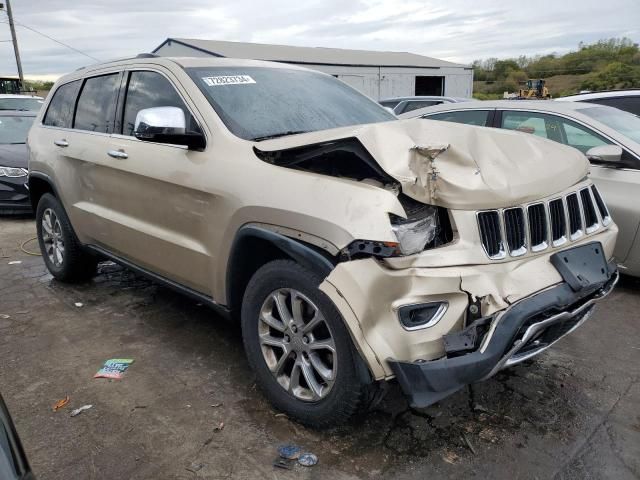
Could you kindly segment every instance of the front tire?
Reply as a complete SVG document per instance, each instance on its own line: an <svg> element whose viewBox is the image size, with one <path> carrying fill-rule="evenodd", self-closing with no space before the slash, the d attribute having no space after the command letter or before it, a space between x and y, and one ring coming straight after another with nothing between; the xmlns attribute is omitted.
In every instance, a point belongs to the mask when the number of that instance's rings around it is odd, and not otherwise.
<svg viewBox="0 0 640 480"><path fill-rule="evenodd" d="M261 267L250 280L244 296L241 315L243 340L249 363L256 375L257 383L274 406L296 420L311 427L322 428L346 422L362 405L369 382L362 373L363 369L341 315L328 297L318 289L322 279L313 272L290 260L275 260Z"/></svg>
<svg viewBox="0 0 640 480"><path fill-rule="evenodd" d="M56 197L48 193L40 198L36 212L36 219L37 235L41 253L48 270L56 279L70 283L86 281L95 275L97 266L97 259L85 251L77 239L62 205Z"/></svg>

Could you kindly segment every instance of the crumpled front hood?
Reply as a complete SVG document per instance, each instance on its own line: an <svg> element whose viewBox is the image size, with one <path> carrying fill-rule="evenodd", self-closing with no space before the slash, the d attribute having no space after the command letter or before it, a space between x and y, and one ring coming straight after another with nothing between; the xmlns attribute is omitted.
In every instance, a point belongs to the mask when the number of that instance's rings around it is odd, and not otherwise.
<svg viewBox="0 0 640 480"><path fill-rule="evenodd" d="M519 132L421 119L417 118L314 132L259 142L255 146L264 152L270 152L353 137L357 138L376 161L388 174L401 183L403 193L421 202L456 209L472 210L512 206L552 195L566 189L583 179L588 173L589 164L585 156L577 150L557 143Z"/></svg>

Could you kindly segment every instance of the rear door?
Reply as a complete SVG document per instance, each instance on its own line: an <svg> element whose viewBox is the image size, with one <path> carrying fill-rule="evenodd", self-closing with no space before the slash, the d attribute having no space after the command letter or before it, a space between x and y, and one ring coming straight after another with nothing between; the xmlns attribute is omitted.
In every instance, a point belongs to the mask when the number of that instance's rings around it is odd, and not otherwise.
<svg viewBox="0 0 640 480"><path fill-rule="evenodd" d="M624 263L629 253L640 224L640 217L637 204L628 200L632 198L640 198L640 165L634 155L623 148L623 165L601 164L591 163L590 176L602 194L614 221L618 224L620 230L614 254L619 262ZM561 116L548 113L517 111L505 111L500 112L499 119L500 127L532 134L571 146L586 154L588 150L596 146L617 144L615 142L585 125Z"/></svg>
<svg viewBox="0 0 640 480"><path fill-rule="evenodd" d="M158 107L178 107L184 111L188 130L201 132L202 118L196 119L194 106L186 101L187 95L170 71L159 67L153 69L131 69L125 73L117 116L117 133L109 138L104 150L108 160L102 167L97 182L100 202L104 207L104 227L98 239L100 245L142 267L201 292L211 292L211 256L207 245L210 229L217 226L211 222L212 211L210 207L212 196L205 192L207 185L205 168L211 160L206 153L188 150L185 146L145 142L134 137L136 114L143 109Z"/></svg>

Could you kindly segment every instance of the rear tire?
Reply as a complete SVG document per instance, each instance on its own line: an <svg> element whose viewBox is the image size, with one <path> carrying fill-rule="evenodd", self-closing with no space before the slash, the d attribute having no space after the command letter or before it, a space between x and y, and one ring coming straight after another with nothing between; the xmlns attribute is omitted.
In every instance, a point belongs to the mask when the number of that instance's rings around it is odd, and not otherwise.
<svg viewBox="0 0 640 480"><path fill-rule="evenodd" d="M36 212L36 223L38 240L43 259L50 273L58 280L70 283L75 283L85 281L96 275L97 258L86 252L75 235L65 211L58 199L51 194L46 193L39 200Z"/></svg>
<svg viewBox="0 0 640 480"><path fill-rule="evenodd" d="M322 280L317 274L290 260L275 260L261 267L250 280L243 299L241 318L243 340L249 363L256 375L257 383L274 406L302 424L317 428L323 428L344 423L365 403L370 382L368 373L352 344L349 333L339 312L328 297L317 288Z"/></svg>

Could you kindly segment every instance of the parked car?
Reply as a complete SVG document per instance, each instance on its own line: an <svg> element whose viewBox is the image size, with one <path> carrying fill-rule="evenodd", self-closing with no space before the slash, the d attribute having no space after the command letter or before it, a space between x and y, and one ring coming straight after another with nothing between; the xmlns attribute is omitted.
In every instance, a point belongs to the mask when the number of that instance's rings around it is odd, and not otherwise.
<svg viewBox="0 0 640 480"><path fill-rule="evenodd" d="M13 422L7 408L1 395L0 396L0 479L5 480L35 480Z"/></svg>
<svg viewBox="0 0 640 480"><path fill-rule="evenodd" d="M588 103L547 101L510 101L506 100L439 106L412 112L408 117L413 115L429 119L508 129L529 133L577 148L591 160L590 176L601 192L609 207L613 218L620 228L620 233L614 254L623 272L635 276L640 276L640 205L630 199L640 199L640 118L626 112L610 107Z"/></svg>
<svg viewBox="0 0 640 480"><path fill-rule="evenodd" d="M0 214L15 213L27 213L32 212L28 188L28 155L26 145L27 134L36 116L36 112L22 111L0 111Z"/></svg>
<svg viewBox="0 0 640 480"><path fill-rule="evenodd" d="M0 94L0 111L10 110L11 111L31 111L38 112L44 103L44 98L38 96L28 95Z"/></svg>
<svg viewBox="0 0 640 480"><path fill-rule="evenodd" d="M559 98L555 101L578 102L586 102L604 105L612 107L640 116L640 89L630 89L626 90L618 90L594 92L578 94Z"/></svg>
<svg viewBox="0 0 640 480"><path fill-rule="evenodd" d="M375 102L330 75L286 64L226 58L164 58L149 55L88 67L59 79L29 134L30 162L29 184L43 260L55 279L69 282L86 280L95 274L97 261L106 257L181 291L240 322L247 357L261 389L276 407L299 421L317 428L340 423L376 399L383 381L396 378L413 406L427 406L465 386L541 352L590 317L595 303L610 292L618 278L612 258L617 229L592 182L586 178L589 162L575 149L511 132L435 123L427 129L423 120L400 121Z"/></svg>
<svg viewBox="0 0 640 480"><path fill-rule="evenodd" d="M418 109L445 103L456 103L474 101L474 99L459 97L435 96L411 96L409 97L398 97L385 99L378 101L381 105L392 110L394 114L398 115Z"/></svg>

